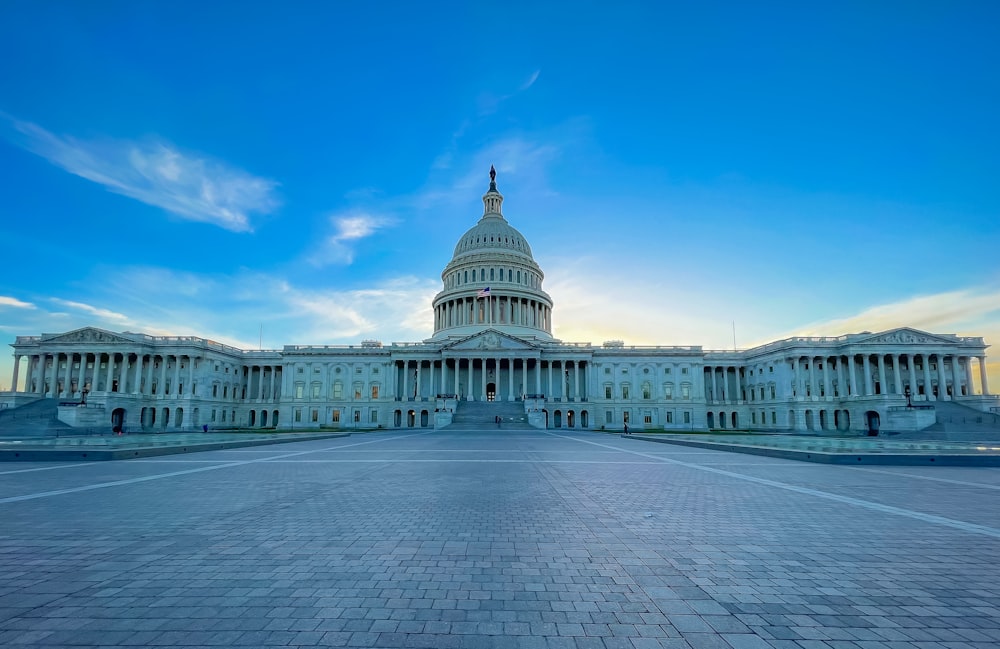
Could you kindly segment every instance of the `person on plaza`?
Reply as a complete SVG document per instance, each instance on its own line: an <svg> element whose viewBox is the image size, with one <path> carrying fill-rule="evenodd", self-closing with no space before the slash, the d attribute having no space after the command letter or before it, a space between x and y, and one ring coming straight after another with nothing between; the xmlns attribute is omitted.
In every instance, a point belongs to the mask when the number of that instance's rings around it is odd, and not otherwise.
<svg viewBox="0 0 1000 649"><path fill-rule="evenodd" d="M624 422L624 434L626 435L630 435L629 430L627 422Z"/></svg>
<svg viewBox="0 0 1000 649"><path fill-rule="evenodd" d="M203 427L203 433L207 433L209 428L208 425L209 424L204 424Z"/></svg>

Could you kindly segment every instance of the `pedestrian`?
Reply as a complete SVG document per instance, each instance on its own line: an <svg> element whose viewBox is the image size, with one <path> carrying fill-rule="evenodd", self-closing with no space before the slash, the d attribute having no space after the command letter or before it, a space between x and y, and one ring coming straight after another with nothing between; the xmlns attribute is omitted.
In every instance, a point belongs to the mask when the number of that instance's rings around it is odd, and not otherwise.
<svg viewBox="0 0 1000 649"><path fill-rule="evenodd" d="M209 428L208 425L209 424L204 424L202 428L203 428L203 433L207 433Z"/></svg>
<svg viewBox="0 0 1000 649"><path fill-rule="evenodd" d="M630 435L629 430L627 422L624 422L624 434L626 435Z"/></svg>

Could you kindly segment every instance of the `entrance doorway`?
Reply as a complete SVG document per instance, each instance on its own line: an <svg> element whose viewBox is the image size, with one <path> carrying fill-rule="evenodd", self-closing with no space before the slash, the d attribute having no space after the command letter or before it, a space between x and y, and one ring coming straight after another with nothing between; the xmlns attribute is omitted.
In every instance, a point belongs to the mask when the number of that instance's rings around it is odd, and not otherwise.
<svg viewBox="0 0 1000 649"><path fill-rule="evenodd" d="M488 383L487 385L486 400L489 402L494 402L496 399L496 383Z"/></svg>
<svg viewBox="0 0 1000 649"><path fill-rule="evenodd" d="M877 436L880 428L880 417L878 411L867 411L865 414L865 418L868 436Z"/></svg>

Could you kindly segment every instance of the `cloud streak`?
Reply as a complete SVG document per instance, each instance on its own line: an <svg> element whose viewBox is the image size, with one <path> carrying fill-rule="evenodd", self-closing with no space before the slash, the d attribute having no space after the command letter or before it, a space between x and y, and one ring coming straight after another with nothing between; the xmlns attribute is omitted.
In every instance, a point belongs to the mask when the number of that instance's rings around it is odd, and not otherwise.
<svg viewBox="0 0 1000 649"><path fill-rule="evenodd" d="M972 288L922 296L917 296L896 302L874 306L852 316L807 325L788 335L818 336L837 335L865 330L878 331L906 326L943 334L942 329L975 327L987 320L1000 320L1000 290L983 288Z"/></svg>
<svg viewBox="0 0 1000 649"><path fill-rule="evenodd" d="M21 309L34 309L38 308L34 304L20 300L16 298L8 296L0 296L0 307L9 307Z"/></svg>
<svg viewBox="0 0 1000 649"><path fill-rule="evenodd" d="M354 259L354 250L351 244L374 234L379 230L395 225L397 221L393 218L375 215L359 211L355 211L345 214L330 216L330 224L334 233L325 238L319 248L310 255L309 262L316 266L324 266L337 263L342 264L351 264Z"/></svg>
<svg viewBox="0 0 1000 649"><path fill-rule="evenodd" d="M7 126L4 130L8 140L70 173L102 185L108 190L165 210L184 219L212 224L236 232L252 231L251 216L271 214L280 204L275 192L278 182L253 175L201 154L184 153L172 144L152 139L143 141L111 140L85 141L69 136L56 135L33 123L22 121L0 113Z"/></svg>

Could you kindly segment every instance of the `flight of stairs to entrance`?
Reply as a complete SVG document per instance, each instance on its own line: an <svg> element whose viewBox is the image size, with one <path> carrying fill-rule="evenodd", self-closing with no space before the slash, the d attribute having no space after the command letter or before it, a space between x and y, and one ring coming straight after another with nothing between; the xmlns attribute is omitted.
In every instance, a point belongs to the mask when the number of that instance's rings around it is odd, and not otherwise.
<svg viewBox="0 0 1000 649"><path fill-rule="evenodd" d="M457 406L449 429L479 430L498 429L494 418L499 415L503 420L500 429L532 429L527 420L527 416L524 411L524 403L520 401L498 401L494 402L474 401L460 401Z"/></svg>
<svg viewBox="0 0 1000 649"><path fill-rule="evenodd" d="M945 441L1000 441L1000 415L980 411L955 401L930 402L935 406L937 422L921 431L900 433L899 439L915 439Z"/></svg>
<svg viewBox="0 0 1000 649"><path fill-rule="evenodd" d="M48 437L55 436L60 433L65 434L73 429L69 426L58 420L57 408L59 401L53 398L42 398L15 408L0 410L0 436L7 437Z"/></svg>

